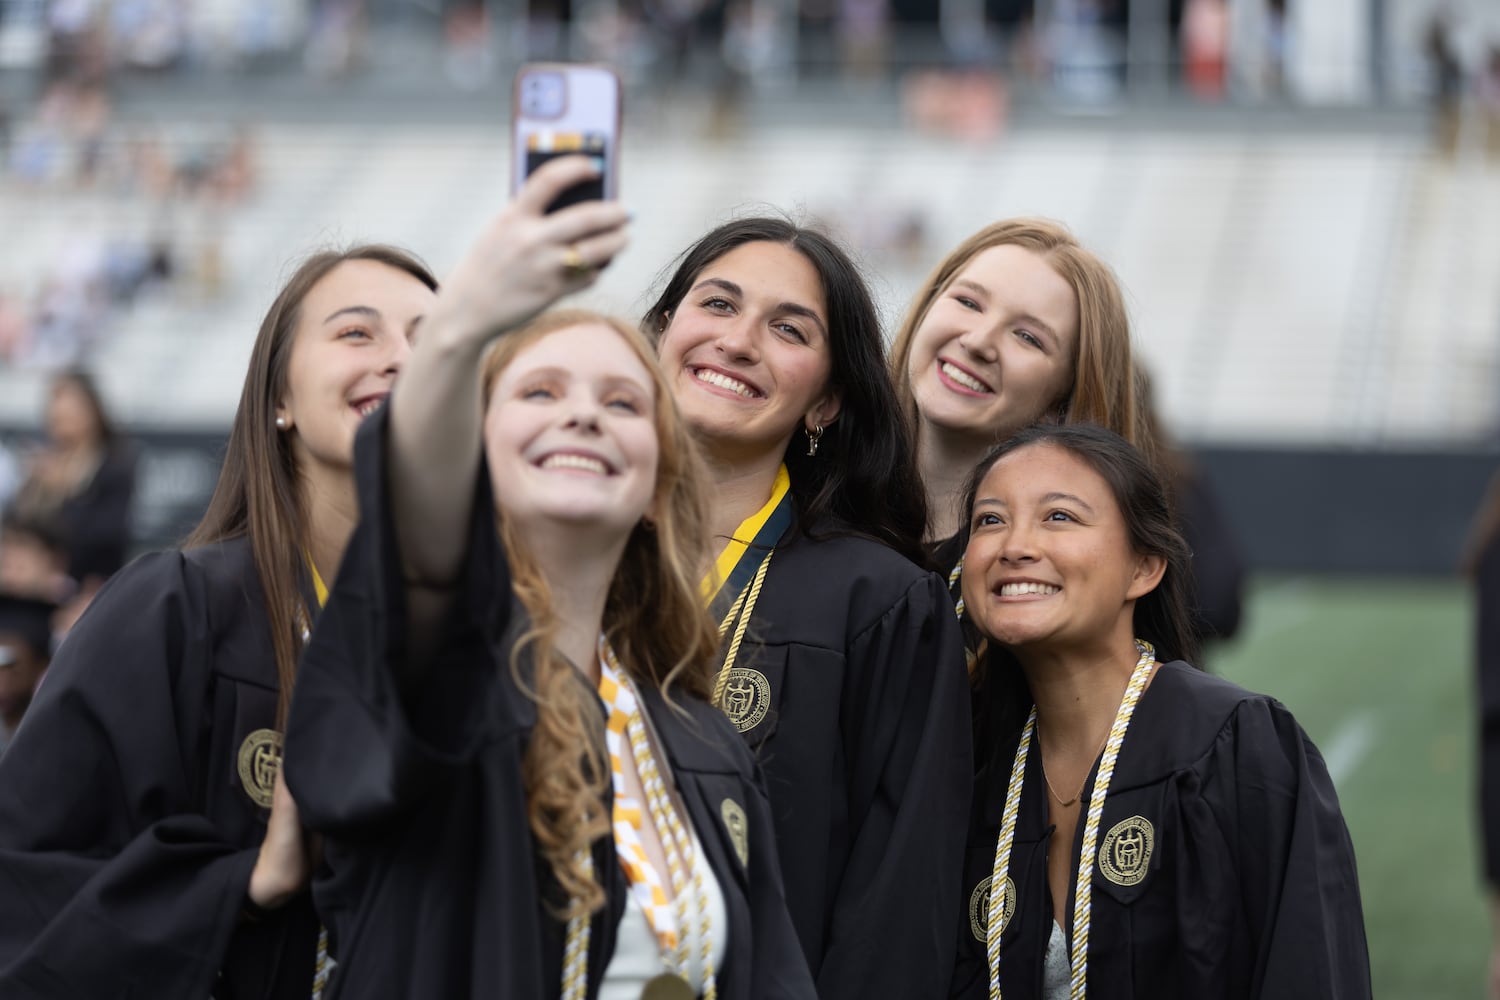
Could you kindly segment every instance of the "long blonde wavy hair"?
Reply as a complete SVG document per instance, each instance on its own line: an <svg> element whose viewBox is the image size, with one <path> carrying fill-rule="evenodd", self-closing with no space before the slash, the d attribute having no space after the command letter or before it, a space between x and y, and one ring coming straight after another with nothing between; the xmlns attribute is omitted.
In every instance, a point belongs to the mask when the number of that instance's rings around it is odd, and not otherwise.
<svg viewBox="0 0 1500 1000"><path fill-rule="evenodd" d="M719 643L716 627L701 599L700 580L708 549L706 471L644 335L615 318L573 309L545 313L521 329L503 336L488 352L482 368L486 407L501 373L525 348L561 330L586 325L607 327L627 343L651 375L655 393L654 422L659 442L654 523L635 526L608 589L603 630L623 669L639 684L709 700ZM569 901L558 913L566 918L600 908L605 894L579 859L611 827L602 802L611 777L595 695L554 645L560 627L547 582L520 533L500 509L497 514L516 594L530 616L531 626L513 649L511 667L538 705L538 718L523 763L530 829ZM522 680L522 654L529 654L531 678Z"/></svg>
<svg viewBox="0 0 1500 1000"><path fill-rule="evenodd" d="M1039 255L1072 289L1078 304L1079 322L1077 349L1068 388L1040 417L1062 424L1095 423L1114 431L1154 459L1156 450L1141 420L1134 376L1129 320L1120 286L1110 266L1080 244L1066 227L1042 218L1014 218L993 223L964 240L932 271L914 299L893 342L889 364L902 412L917 441L920 418L908 371L914 337L932 305L973 258L996 245L1016 245Z"/></svg>

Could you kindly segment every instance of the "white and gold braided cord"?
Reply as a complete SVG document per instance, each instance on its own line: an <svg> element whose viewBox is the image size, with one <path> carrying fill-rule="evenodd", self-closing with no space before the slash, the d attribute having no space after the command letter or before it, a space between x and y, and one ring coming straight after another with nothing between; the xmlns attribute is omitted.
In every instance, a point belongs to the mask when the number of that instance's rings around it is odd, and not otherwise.
<svg viewBox="0 0 1500 1000"><path fill-rule="evenodd" d="M588 957L591 932L592 914L580 911L568 920L565 939L561 983L561 1000L587 1000ZM593 874L592 856L587 850L580 850L575 857L586 876L592 880Z"/></svg>
<svg viewBox="0 0 1500 1000"><path fill-rule="evenodd" d="M1143 640L1135 639L1140 658L1132 672L1109 733L1090 796L1074 892L1070 993L1071 1000L1084 1000L1086 992L1087 951L1091 918L1092 872L1097 856L1097 837L1104 804L1131 717L1150 676L1155 659L1154 647ZM986 919L986 955L989 972L989 1000L1002 1000L999 970L1004 884L1008 872L1028 754L1036 726L1037 713L1034 705L1020 738L1009 781L989 892Z"/></svg>
<svg viewBox="0 0 1500 1000"><path fill-rule="evenodd" d="M964 567L964 559L961 555L949 575L947 587L951 596L954 587L959 581L962 575ZM958 618L962 620L965 610L965 605L961 592L955 606L955 613Z"/></svg>
<svg viewBox="0 0 1500 1000"><path fill-rule="evenodd" d="M628 726L631 746L653 823L661 840L675 899L678 926L676 937L674 972L690 980L691 933L690 896L696 898L703 976L702 997L706 1000L716 1000L716 979L712 963L712 927L701 872L693 863L694 853L693 842L669 798L646 733L643 718L638 710L631 715ZM689 871L693 877L689 886Z"/></svg>
<svg viewBox="0 0 1500 1000"><path fill-rule="evenodd" d="M1008 872L1028 754L1036 723L1036 710L1034 705L1023 730L1011 773L989 890L986 923L986 948L991 1000L1002 1000L999 978L1000 944L1003 921L1004 884Z"/></svg>
<svg viewBox="0 0 1500 1000"><path fill-rule="evenodd" d="M1150 643L1136 639L1140 657L1131 675L1108 737L1090 798L1080 857L1075 896L1071 958L1071 1000L1084 1000L1086 989L1087 952L1090 926L1092 883L1092 873L1097 855L1097 837L1104 803L1131 717L1149 678L1154 660L1154 650Z"/></svg>

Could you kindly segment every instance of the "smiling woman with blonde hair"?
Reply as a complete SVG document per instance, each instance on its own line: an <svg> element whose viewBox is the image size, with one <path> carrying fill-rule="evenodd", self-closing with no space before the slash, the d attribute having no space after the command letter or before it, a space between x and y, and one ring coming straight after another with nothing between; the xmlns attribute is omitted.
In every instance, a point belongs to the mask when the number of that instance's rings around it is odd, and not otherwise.
<svg viewBox="0 0 1500 1000"><path fill-rule="evenodd" d="M1138 415L1129 320L1119 282L1107 264L1086 248L1062 225L1045 219L1019 218L992 223L961 243L933 270L910 305L892 346L890 365L902 412L912 429L928 503L927 534L942 572L950 572L960 556L954 538L964 520L961 492L974 465L989 449L1033 423L1095 423L1109 428L1151 455L1154 450Z"/></svg>
<svg viewBox="0 0 1500 1000"><path fill-rule="evenodd" d="M698 597L707 519L699 458L641 334L613 320L583 311L535 316L559 297L588 286L625 243L625 212L615 204L587 203L544 214L555 196L593 171L585 158L565 158L542 167L480 238L443 290L389 409L372 420L357 442L361 522L304 659L288 735L286 778L309 826L326 835L327 874L314 887L337 962L330 997L635 999L641 996L811 1000L814 991L786 911L767 802L753 759L708 699L718 636Z"/></svg>

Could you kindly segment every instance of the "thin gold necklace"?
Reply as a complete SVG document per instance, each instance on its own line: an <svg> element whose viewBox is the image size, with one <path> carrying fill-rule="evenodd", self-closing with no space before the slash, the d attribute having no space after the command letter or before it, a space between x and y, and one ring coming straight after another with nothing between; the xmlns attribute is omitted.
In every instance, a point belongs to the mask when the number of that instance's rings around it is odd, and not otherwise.
<svg viewBox="0 0 1500 1000"><path fill-rule="evenodd" d="M1093 762L1097 760L1102 752L1109 736L1109 731L1107 730L1095 753L1090 759L1090 765L1084 776L1083 780L1074 796L1065 800L1055 789L1051 784L1046 772L1044 754L1040 759L1043 776L1048 790L1062 808L1068 808L1078 802L1088 783L1089 777L1093 770ZM1040 744L1040 734L1038 726L1037 740Z"/></svg>

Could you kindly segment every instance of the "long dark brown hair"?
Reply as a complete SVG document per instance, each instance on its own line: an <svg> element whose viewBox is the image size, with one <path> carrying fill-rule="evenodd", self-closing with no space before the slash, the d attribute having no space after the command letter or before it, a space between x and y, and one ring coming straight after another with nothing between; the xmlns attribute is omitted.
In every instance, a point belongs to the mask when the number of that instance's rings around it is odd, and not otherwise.
<svg viewBox="0 0 1500 1000"><path fill-rule="evenodd" d="M618 320L583 310L557 310L498 340L483 363L484 395L487 404L502 373L522 350L554 333L577 326L598 325L615 331L639 358L652 378L655 392L654 423L658 440L655 522L634 527L606 594L603 631L623 670L639 684L709 700L719 644L716 625L701 602L700 575L708 549L706 469L644 335ZM523 766L529 820L535 839L572 904L563 913L590 912L604 904L604 892L579 860L592 842L610 829L602 798L611 777L594 693L582 683L579 672L555 648L560 625L546 578L530 553L524 537L501 509L497 513L515 590L533 624L513 648L511 667L539 707ZM531 660L529 682L520 674L523 652Z"/></svg>
<svg viewBox="0 0 1500 1000"><path fill-rule="evenodd" d="M929 560L921 541L926 529L926 497L915 463L911 434L898 409L896 392L887 371L878 314L864 280L849 254L829 235L776 217L751 217L731 221L707 233L680 256L669 280L642 320L642 328L651 338L660 338L674 312L702 272L721 257L748 243L767 242L794 249L817 271L826 301L831 368L829 384L841 397L839 414L822 436L817 456L807 456L804 438L795 433L784 455L799 527L807 534L826 517L836 518L843 529L883 542L922 566Z"/></svg>
<svg viewBox="0 0 1500 1000"><path fill-rule="evenodd" d="M1048 446L1062 449L1083 461L1106 481L1126 526L1129 543L1136 553L1162 557L1166 566L1158 586L1135 601L1134 635L1153 644L1158 661L1184 660L1194 664L1199 658L1199 639L1193 624L1193 580L1188 546L1179 530L1165 483L1156 468L1141 451L1111 430L1092 424L1034 425L997 446L978 464L965 493L966 524L962 531L966 542L978 492L992 467L1005 456L1026 448ZM1010 652L989 641L975 666L973 681L982 694L976 701L978 731L989 737L1011 734L1020 729L1033 701L1018 663Z"/></svg>
<svg viewBox="0 0 1500 1000"><path fill-rule="evenodd" d="M419 258L397 248L377 243L315 253L304 260L284 285L264 317L256 339L216 487L203 517L182 545L194 548L248 535L264 596L279 684L277 726L282 727L290 701L304 624L313 620L305 600L307 525L295 456L288 436L274 427L276 411L287 393L290 360L303 302L310 290L337 267L350 261L372 261L405 272L435 291L438 283Z"/></svg>

